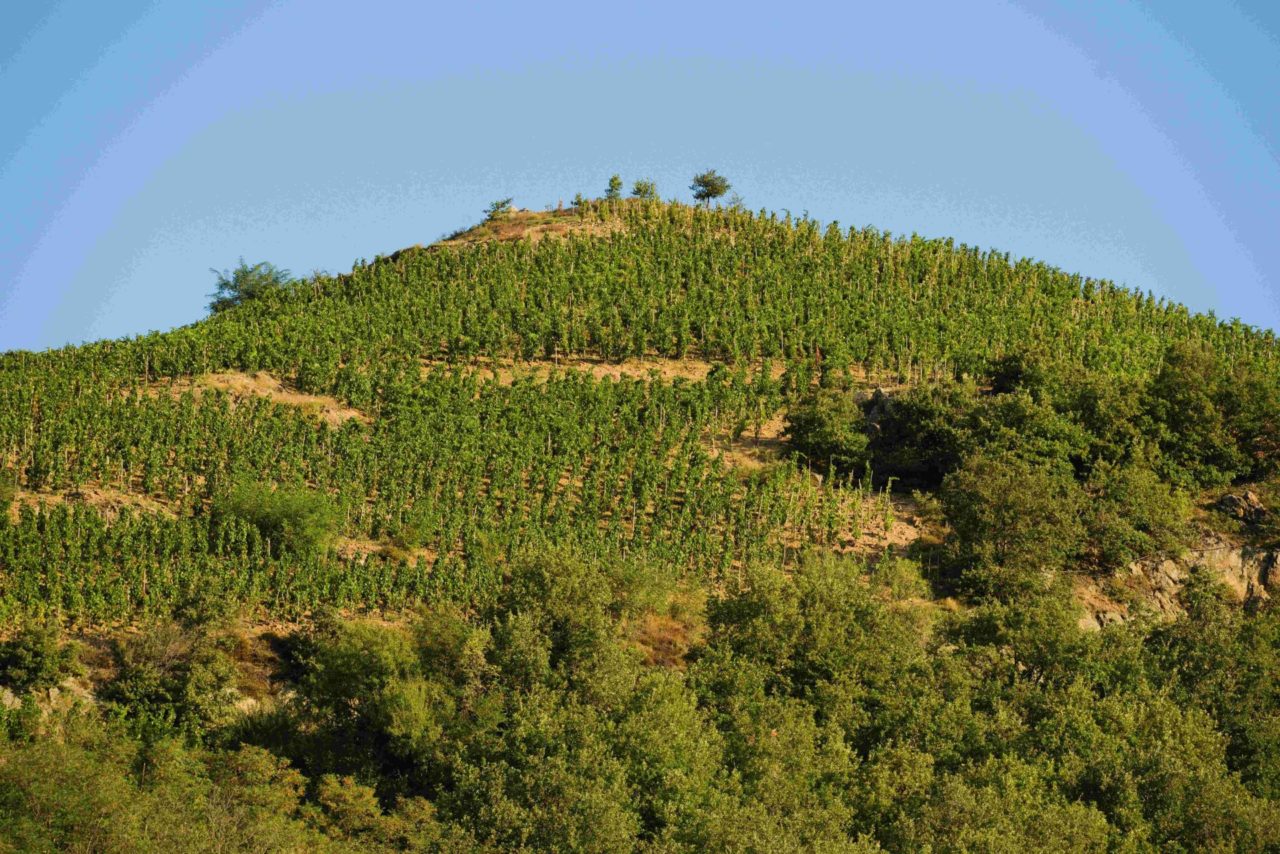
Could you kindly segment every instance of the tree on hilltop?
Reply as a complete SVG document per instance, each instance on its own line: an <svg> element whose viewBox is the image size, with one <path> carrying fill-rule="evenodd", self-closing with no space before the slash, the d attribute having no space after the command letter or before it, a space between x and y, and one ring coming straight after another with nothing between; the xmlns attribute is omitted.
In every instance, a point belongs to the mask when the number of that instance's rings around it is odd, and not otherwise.
<svg viewBox="0 0 1280 854"><path fill-rule="evenodd" d="M655 182L643 179L635 181L631 193L632 197L642 200L649 201L653 201L658 199L658 194Z"/></svg>
<svg viewBox="0 0 1280 854"><path fill-rule="evenodd" d="M623 185L620 175L616 174L609 179L608 186L605 196L605 200L619 200L621 197L621 193Z"/></svg>
<svg viewBox="0 0 1280 854"><path fill-rule="evenodd" d="M220 271L210 268L217 278L215 291L210 295L211 301L208 306L211 312L215 314L289 285L293 280L288 270L278 268L266 261L250 266L241 258L237 267L233 270Z"/></svg>
<svg viewBox="0 0 1280 854"><path fill-rule="evenodd" d="M508 215L513 211L513 197L508 197L490 203L485 212L486 218L486 222L495 220Z"/></svg>
<svg viewBox="0 0 1280 854"><path fill-rule="evenodd" d="M690 186L695 200L709 206L711 201L725 195L731 187L730 182L713 169L694 176L693 181Z"/></svg>

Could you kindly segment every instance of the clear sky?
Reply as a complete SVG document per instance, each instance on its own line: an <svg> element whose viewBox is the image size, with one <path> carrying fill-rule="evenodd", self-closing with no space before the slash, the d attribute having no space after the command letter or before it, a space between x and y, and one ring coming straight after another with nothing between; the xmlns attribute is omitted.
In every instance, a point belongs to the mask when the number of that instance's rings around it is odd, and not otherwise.
<svg viewBox="0 0 1280 854"><path fill-rule="evenodd" d="M610 173L655 179L663 196L688 199L689 176L710 166L729 176L746 204L903 233L944 236L1117 282L1260 326L1280 329L1280 2L1256 2L988 2L758 3L666 2L359 2L228 0L212 3L77 0L3 4L0 32L0 349L39 348L178 326L203 316L215 268L264 259L299 273L348 270L354 260L429 241L480 218L489 201L508 196L530 209L602 191Z"/></svg>

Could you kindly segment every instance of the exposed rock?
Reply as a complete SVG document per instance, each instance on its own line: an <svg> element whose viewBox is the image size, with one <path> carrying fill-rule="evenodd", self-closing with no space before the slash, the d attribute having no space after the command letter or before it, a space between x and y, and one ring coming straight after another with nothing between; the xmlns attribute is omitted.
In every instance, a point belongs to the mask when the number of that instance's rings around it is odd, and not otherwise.
<svg viewBox="0 0 1280 854"><path fill-rule="evenodd" d="M1218 510L1247 524L1257 524L1265 520L1269 511L1254 492L1247 490L1240 495L1230 494L1224 496L1215 504Z"/></svg>
<svg viewBox="0 0 1280 854"><path fill-rule="evenodd" d="M1280 592L1280 550L1267 550L1237 545L1217 537L1208 539L1197 548L1186 551L1176 559L1162 558L1141 560L1129 565L1128 572L1116 575L1107 586L1113 593L1118 588L1127 597L1151 610L1162 619L1171 620L1185 614L1178 596L1193 569L1200 566L1225 585L1237 601L1265 600ZM1077 597L1087 614L1080 622L1082 628L1094 629L1129 619L1132 615L1128 609L1117 606L1109 594L1097 583L1092 582L1077 588Z"/></svg>
<svg viewBox="0 0 1280 854"><path fill-rule="evenodd" d="M21 700L13 691L8 688L0 689L0 708L11 710L21 707Z"/></svg>

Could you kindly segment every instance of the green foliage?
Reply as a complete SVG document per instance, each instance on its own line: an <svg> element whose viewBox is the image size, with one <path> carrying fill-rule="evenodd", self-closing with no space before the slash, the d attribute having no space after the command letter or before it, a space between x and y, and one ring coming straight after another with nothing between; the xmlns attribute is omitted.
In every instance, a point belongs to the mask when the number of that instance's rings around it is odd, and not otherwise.
<svg viewBox="0 0 1280 854"><path fill-rule="evenodd" d="M1177 488L1161 481L1154 471L1140 466L1115 466L1103 463L1095 468L1086 486L1092 498L1086 516L1091 548L1098 564L1111 568L1122 567L1142 556L1176 552L1188 542L1191 504L1186 494Z"/></svg>
<svg viewBox="0 0 1280 854"><path fill-rule="evenodd" d="M1061 568L1084 547L1085 530L1082 518L1086 497L1068 469L1052 463L1033 461L1007 451L975 454L944 480L941 495L947 517L954 531L954 544L959 558L968 565L995 566L1027 572Z"/></svg>
<svg viewBox="0 0 1280 854"><path fill-rule="evenodd" d="M711 201L725 195L731 188L729 181L713 169L698 174L693 177L690 189L693 193L694 199L709 206Z"/></svg>
<svg viewBox="0 0 1280 854"><path fill-rule="evenodd" d="M488 222L500 219L508 215L512 212L513 202L512 196L507 198L496 200L490 203L485 211L485 221Z"/></svg>
<svg viewBox="0 0 1280 854"><path fill-rule="evenodd" d="M5 761L0 764L0 846L12 851L93 851L108 852L163 851L337 851L358 849L335 843L310 826L302 806L303 778L284 762L259 749L248 746L209 756L168 742L146 750L118 732L84 717L71 717L57 738L45 738L28 743L4 745Z"/></svg>
<svg viewBox="0 0 1280 854"><path fill-rule="evenodd" d="M335 535L339 516L333 501L327 496L311 490L286 487L273 487L244 480L217 501L215 508L220 516L243 520L253 525L277 548L286 553L306 555L321 552L329 545Z"/></svg>
<svg viewBox="0 0 1280 854"><path fill-rule="evenodd" d="M182 621L121 636L94 705L68 712L31 693L0 715L0 846L21 850L889 850L1273 850L1280 842L1275 609L1226 603L1199 572L1182 593L1188 618L1081 632L1066 572L1112 568L1183 542L1190 487L1275 471L1278 357L1274 336L997 252L738 210L650 204L600 205L578 197L573 215L547 222L590 226L568 238L414 249L288 288L279 280L209 322L136 339L0 357L0 454L32 493L59 497L0 526L0 622L136 625L150 614ZM865 487L779 465L739 469L718 438L768 421L786 404L791 447L822 467L941 492L943 543L862 561L833 554L856 540ZM287 641L281 691L246 716L237 711L231 644L208 623L245 607L254 619L300 619L305 629ZM360 409L366 417L333 426L294 405L209 389L201 374L256 371ZM8 684L41 687L62 677L65 649L43 628L0 646ZM712 364L705 379L611 379L592 376L600 361L693 355ZM927 600L932 583L968 594L958 605ZM854 377L892 383L861 403ZM557 359L549 373L505 360ZM328 606L366 617L315 616Z"/></svg>
<svg viewBox="0 0 1280 854"><path fill-rule="evenodd" d="M10 508L18 493L18 478L16 472L6 468L0 467L0 519L7 518Z"/></svg>
<svg viewBox="0 0 1280 854"><path fill-rule="evenodd" d="M926 597L929 592L929 586L922 574L920 565L914 561L899 556L888 556L879 560L872 569L870 575L872 583L881 586L895 599L901 600Z"/></svg>
<svg viewBox="0 0 1280 854"><path fill-rule="evenodd" d="M205 631L186 631L173 624L159 624L138 637L117 639L112 650L116 673L99 695L113 717L124 721L144 740L151 741L177 734L199 739L226 726L235 718L235 668L217 638Z"/></svg>
<svg viewBox="0 0 1280 854"><path fill-rule="evenodd" d="M963 424L976 403L976 388L956 383L922 385L891 397L877 391L868 404L866 417L871 429L868 446L874 471L878 478L895 477L902 485L936 488L947 474L956 468L973 446L973 440Z"/></svg>
<svg viewBox="0 0 1280 854"><path fill-rule="evenodd" d="M8 688L20 695L32 690L39 691L56 686L68 677L81 672L78 647L75 643L64 642L55 624L43 623L24 626L13 637L0 642L0 685Z"/></svg>
<svg viewBox="0 0 1280 854"><path fill-rule="evenodd" d="M621 177L615 174L610 177L604 198L610 201L615 201L621 199L621 195L623 184Z"/></svg>
<svg viewBox="0 0 1280 854"><path fill-rule="evenodd" d="M1160 448L1162 468L1167 477L1189 485L1217 485L1245 476L1260 478L1276 470L1279 461L1276 426L1280 423L1280 380L1272 373L1265 374L1246 364L1231 372L1207 347L1184 344L1171 345L1144 398L1144 413Z"/></svg>
<svg viewBox="0 0 1280 854"><path fill-rule="evenodd" d="M211 301L208 306L211 313L217 314L250 301L259 299L283 289L294 282L288 270L280 269L265 261L250 266L241 258L236 269L220 271L211 269L217 278L215 291L210 295Z"/></svg>
<svg viewBox="0 0 1280 854"><path fill-rule="evenodd" d="M789 408L786 415L786 426L790 451L802 455L809 464L821 471L831 469L842 474L861 474L869 462L868 440L864 415L854 395L845 390L819 387Z"/></svg>
<svg viewBox="0 0 1280 854"><path fill-rule="evenodd" d="M655 182L644 179L639 179L634 182L631 192L631 196L637 199L645 201L658 201L659 197Z"/></svg>

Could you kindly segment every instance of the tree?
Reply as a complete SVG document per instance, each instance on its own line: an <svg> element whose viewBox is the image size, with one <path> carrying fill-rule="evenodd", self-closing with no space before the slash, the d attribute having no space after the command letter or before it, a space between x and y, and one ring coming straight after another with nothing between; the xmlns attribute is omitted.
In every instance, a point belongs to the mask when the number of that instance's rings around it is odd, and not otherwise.
<svg viewBox="0 0 1280 854"><path fill-rule="evenodd" d="M1081 550L1086 535L1081 515L1086 503L1085 495L1071 474L1069 464L1026 459L1010 451L974 454L945 478L940 496L953 532L954 546L960 558L971 565L994 565L1021 572L1060 568Z"/></svg>
<svg viewBox="0 0 1280 854"><path fill-rule="evenodd" d="M712 169L694 176L693 181L690 187L696 200L709 206L711 201L725 195L731 188L729 181Z"/></svg>
<svg viewBox="0 0 1280 854"><path fill-rule="evenodd" d="M506 198L494 201L486 209L486 221L491 221L505 216L511 213L513 200L510 196Z"/></svg>
<svg viewBox="0 0 1280 854"><path fill-rule="evenodd" d="M277 268L266 261L250 266L241 258L237 267L232 271L209 269L217 278L215 291L211 294L210 311L216 314L253 299L261 297L268 293L282 289L293 281L288 270Z"/></svg>
<svg viewBox="0 0 1280 854"><path fill-rule="evenodd" d="M816 389L786 412L787 432L792 450L804 456L810 464L821 470L830 468L841 474L860 474L868 462L868 440L865 417L854 394L846 389Z"/></svg>
<svg viewBox="0 0 1280 854"><path fill-rule="evenodd" d="M654 181L641 179L634 182L631 195L635 198L647 201L654 201L658 199L658 193Z"/></svg>
<svg viewBox="0 0 1280 854"><path fill-rule="evenodd" d="M623 183L619 175L615 174L609 179L608 186L605 196L606 200L620 200L621 194Z"/></svg>

